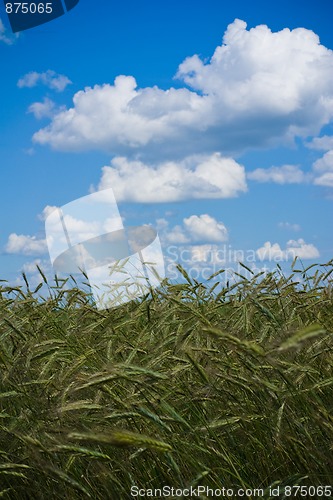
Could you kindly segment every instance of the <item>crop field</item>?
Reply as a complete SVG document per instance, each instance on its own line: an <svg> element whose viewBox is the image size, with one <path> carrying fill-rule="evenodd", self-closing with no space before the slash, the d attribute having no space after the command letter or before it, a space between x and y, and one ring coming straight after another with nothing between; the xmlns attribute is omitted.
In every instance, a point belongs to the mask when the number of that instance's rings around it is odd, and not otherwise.
<svg viewBox="0 0 333 500"><path fill-rule="evenodd" d="M41 286L36 290L26 287L10 288L2 282L0 309L0 497L7 499L133 499L133 489L156 489L168 486L180 489L203 486L215 489L262 489L261 498L270 498L270 488L303 485L333 485L333 339L332 262L305 270L297 260L287 277L279 270L265 275L239 276L238 282L218 290L219 274L205 284L191 280L182 268L183 283L173 284L165 280L161 287L143 298L114 309L99 311L92 305L89 295L78 288L73 277L51 286L41 272ZM200 498L210 497L201 492Z"/></svg>

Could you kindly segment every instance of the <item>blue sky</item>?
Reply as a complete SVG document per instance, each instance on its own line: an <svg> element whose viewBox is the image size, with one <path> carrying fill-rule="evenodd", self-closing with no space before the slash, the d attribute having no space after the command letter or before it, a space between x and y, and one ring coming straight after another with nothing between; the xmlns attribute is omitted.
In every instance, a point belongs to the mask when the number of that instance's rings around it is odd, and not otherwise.
<svg viewBox="0 0 333 500"><path fill-rule="evenodd" d="M259 268L279 262L287 266L297 254L307 266L316 261L323 263L332 259L333 141L333 33L331 27L333 8L331 0L279 2L274 5L262 1L150 2L116 2L80 0L78 6L62 18L13 36L4 9L0 10L1 100L0 181L1 188L0 277L16 283L23 269L35 280L35 261L51 273L45 239L43 214L49 213L47 207L58 207L98 189L112 187L126 225L154 224L159 233L167 265L178 256L186 255L186 264L197 278L201 270L231 264L218 259L223 250L242 250L252 266Z"/></svg>

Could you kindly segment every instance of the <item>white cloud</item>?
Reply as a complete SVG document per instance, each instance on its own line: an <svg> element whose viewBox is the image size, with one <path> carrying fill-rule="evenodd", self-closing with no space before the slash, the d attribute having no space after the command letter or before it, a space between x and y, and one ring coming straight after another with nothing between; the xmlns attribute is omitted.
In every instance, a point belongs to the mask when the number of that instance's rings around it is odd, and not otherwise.
<svg viewBox="0 0 333 500"><path fill-rule="evenodd" d="M190 242L190 238L188 234L186 234L184 229L181 225L177 225L167 232L165 236L166 240L170 243L181 244L185 244Z"/></svg>
<svg viewBox="0 0 333 500"><path fill-rule="evenodd" d="M291 223L287 222L279 222L278 226L282 229L285 229L297 232L301 230L301 226L298 224Z"/></svg>
<svg viewBox="0 0 333 500"><path fill-rule="evenodd" d="M24 235L17 235L16 233L12 233L9 237L5 248L6 252L10 254L33 255L44 255L47 251L47 245L45 239L38 239L34 236Z"/></svg>
<svg viewBox="0 0 333 500"><path fill-rule="evenodd" d="M324 156L316 161L313 165L313 170L315 174L314 183L316 185L324 186L329 187L333 187L333 149L324 154Z"/></svg>
<svg viewBox="0 0 333 500"><path fill-rule="evenodd" d="M24 264L22 268L22 271L27 274L33 274L37 272L38 271L36 266L38 265L41 269L42 262L44 264L46 261L40 259L36 259L33 261L31 261Z"/></svg>
<svg viewBox="0 0 333 500"><path fill-rule="evenodd" d="M17 84L19 88L27 87L31 88L41 83L49 88L58 92L62 92L68 85L72 83L67 76L59 74L52 70L48 70L42 73L34 72L30 72L25 75L19 80Z"/></svg>
<svg viewBox="0 0 333 500"><path fill-rule="evenodd" d="M55 218L48 221L48 229L49 233L48 237L48 241L51 247L53 245L62 246L62 251L68 248L68 237L72 245L94 238L109 231L110 223L108 220L103 221L91 220L89 221L76 218L71 215L62 213L62 220L57 216ZM52 207L45 207L43 214L45 218L53 212ZM67 233L64 232L62 223L66 227ZM60 219L63 222L59 224Z"/></svg>
<svg viewBox="0 0 333 500"><path fill-rule="evenodd" d="M46 97L45 97L43 101L41 102L36 102L30 105L28 109L28 112L34 114L35 118L39 119L46 118L52 118L54 115L57 109L55 103L50 99Z"/></svg>
<svg viewBox="0 0 333 500"><path fill-rule="evenodd" d="M248 179L263 183L266 182L271 182L279 184L286 184L301 183L305 181L306 177L304 173L299 166L293 165L284 165L279 167L273 166L269 168L259 168L247 174Z"/></svg>
<svg viewBox="0 0 333 500"><path fill-rule="evenodd" d="M318 249L312 244L308 244L301 238L297 240L290 240L288 241L285 249L282 249L278 243L271 244L268 240L263 246L256 251L257 258L262 261L266 260L279 262L279 261L293 260L296 256L302 259L312 259L316 258L320 256Z"/></svg>
<svg viewBox="0 0 333 500"><path fill-rule="evenodd" d="M327 172L319 176L314 180L314 184L316 185L329 187L333 187L333 172Z"/></svg>
<svg viewBox="0 0 333 500"><path fill-rule="evenodd" d="M118 76L113 85L106 84L102 86L97 85L79 92L73 98L74 108L61 112L54 118L49 127L42 129L34 135L34 141L42 144L49 143L56 149L75 150L94 148L99 148L118 153L124 153L130 149L141 148L147 144L156 142L159 148L159 142L179 139L180 129L184 129L184 134L189 126L191 130L193 118L198 121L200 114L203 125L205 110L205 103L201 97L186 89L171 89L163 91L155 87L136 91L137 84L132 76Z"/></svg>
<svg viewBox="0 0 333 500"><path fill-rule="evenodd" d="M314 171L321 173L319 172L333 171L333 149L324 154L324 156L316 161L313 166Z"/></svg>
<svg viewBox="0 0 333 500"><path fill-rule="evenodd" d="M205 214L198 216L196 214L184 219L184 226L189 235L192 241L223 242L228 240L228 232L226 226L221 222L216 221L215 219L207 214Z"/></svg>
<svg viewBox="0 0 333 500"><path fill-rule="evenodd" d="M0 41L5 43L7 45L11 45L15 42L19 35L20 34L8 34L6 29L1 19L0 20Z"/></svg>
<svg viewBox="0 0 333 500"><path fill-rule="evenodd" d="M164 218L158 218L155 223L155 228L156 226L157 231L161 231L165 230L168 226L169 225L168 221Z"/></svg>
<svg viewBox="0 0 333 500"><path fill-rule="evenodd" d="M200 215L192 215L188 218L184 218L181 225L177 225L169 229L169 223L164 219L158 219L156 224L162 238L169 243L182 244L199 241L208 242L224 242L228 240L228 231L223 222L219 221L207 214Z"/></svg>
<svg viewBox="0 0 333 500"><path fill-rule="evenodd" d="M69 238L78 242L84 241L112 231L116 230L115 223L115 219L117 219L117 214L113 216L107 217L101 220L86 220L80 219L62 211L62 219L68 233ZM53 220L49 221L49 230L52 231L54 237L61 239L62 237L66 242L63 226L58 224L58 217ZM59 207L47 205L37 217L44 222L54 211L61 209ZM91 207L83 205L82 208L82 215L87 217L92 216L92 210L89 215L84 211ZM112 211L110 211L110 215L112 215Z"/></svg>
<svg viewBox="0 0 333 500"><path fill-rule="evenodd" d="M156 156L163 149L164 154L184 155L221 151L225 154L240 152L249 147L262 147L293 140L294 136L306 137L319 133L321 127L329 122L333 115L333 89L332 84L333 52L321 45L318 36L310 30L299 28L293 30L285 29L275 33L263 24L247 31L245 22L236 19L226 30L222 45L217 47L211 59L205 63L196 55L188 58L179 66L177 77L185 83L183 88L163 90L157 87L138 88L133 76L118 76L113 84L97 85L92 88L88 87L74 95L72 108L57 114L52 120L49 126L38 131L34 136L35 141L62 150L105 149L116 155L127 155L131 149Z"/></svg>
<svg viewBox="0 0 333 500"><path fill-rule="evenodd" d="M71 239L75 237L76 241L84 241L96 237L96 234L103 234L102 223L98 221L91 221L81 220L67 214L63 216L63 221L70 236ZM105 220L104 224L108 225ZM105 229L108 230L109 228Z"/></svg>
<svg viewBox="0 0 333 500"><path fill-rule="evenodd" d="M52 206L48 205L43 209L43 211L42 213L38 215L38 218L43 221L45 221L48 216L54 211L59 209L60 208L56 206Z"/></svg>
<svg viewBox="0 0 333 500"><path fill-rule="evenodd" d="M220 261L217 257L219 254L219 247L216 245L205 244L203 245L193 245L189 247L190 255L190 263L204 263L209 262L211 265ZM221 263L226 263L225 258L221 259Z"/></svg>
<svg viewBox="0 0 333 500"><path fill-rule="evenodd" d="M117 201L131 201L147 203L171 202L189 199L213 199L234 197L247 190L244 168L231 158L223 158L219 153L208 156L192 156L178 162L166 162L151 166L139 161L131 161L123 157L117 157L112 160L111 167L105 165L100 183L98 187L101 190L112 187Z"/></svg>
<svg viewBox="0 0 333 500"><path fill-rule="evenodd" d="M307 146L312 149L328 151L328 150L333 149L333 136L329 136L325 135L323 136L314 138L311 142L307 143Z"/></svg>
<svg viewBox="0 0 333 500"><path fill-rule="evenodd" d="M283 251L278 243L270 244L272 243L268 241L260 248L256 252L259 259L260 260L285 260L285 251Z"/></svg>

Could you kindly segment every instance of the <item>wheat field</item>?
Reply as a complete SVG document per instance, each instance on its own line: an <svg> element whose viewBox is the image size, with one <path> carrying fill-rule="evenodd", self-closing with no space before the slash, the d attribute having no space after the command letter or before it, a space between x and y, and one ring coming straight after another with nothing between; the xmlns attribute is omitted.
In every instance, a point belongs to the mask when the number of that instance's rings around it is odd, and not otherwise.
<svg viewBox="0 0 333 500"><path fill-rule="evenodd" d="M267 275L239 276L238 282L224 287L217 293L218 274L205 284L191 280L182 268L183 282L174 284L164 280L161 287L141 299L111 310L99 311L92 305L89 294L80 290L73 277L50 285L41 270L41 284L33 291L29 286L13 288L2 282L0 308L0 497L7 499L129 499L131 487L156 488L168 485L180 488L203 485L213 488L263 488L263 498L269 498L269 487L276 486L333 484L333 341L332 262L305 269L296 260L290 275L285 276L280 269Z"/></svg>

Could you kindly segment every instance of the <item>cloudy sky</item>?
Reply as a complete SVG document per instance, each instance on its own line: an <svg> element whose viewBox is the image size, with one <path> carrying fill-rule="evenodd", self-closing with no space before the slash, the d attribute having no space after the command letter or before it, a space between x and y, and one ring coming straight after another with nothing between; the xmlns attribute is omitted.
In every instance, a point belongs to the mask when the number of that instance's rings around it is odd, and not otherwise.
<svg viewBox="0 0 333 500"><path fill-rule="evenodd" d="M23 269L34 280L37 263L51 273L44 228L45 217L58 207L95 191L112 187L125 226L152 224L160 236L168 274L172 277L172 263L181 262L198 278L242 260L251 268L275 267L277 261L287 268L297 254L305 266L316 262L325 263L333 257L332 218L333 187L333 35L331 24L333 5L330 0L279 2L273 7L269 2L237 0L229 3L215 0L171 2L110 2L81 0L78 6L66 15L47 24L13 36L3 8L0 13L1 92L0 96L1 228L0 278L16 283Z"/></svg>

